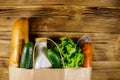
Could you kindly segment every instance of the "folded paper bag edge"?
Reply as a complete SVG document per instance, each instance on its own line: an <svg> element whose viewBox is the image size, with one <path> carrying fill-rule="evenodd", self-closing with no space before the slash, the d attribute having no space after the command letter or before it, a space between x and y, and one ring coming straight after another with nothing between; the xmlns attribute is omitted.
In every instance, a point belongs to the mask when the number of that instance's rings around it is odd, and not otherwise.
<svg viewBox="0 0 120 80"><path fill-rule="evenodd" d="M19 68L9 67L9 80L27 80L25 79L30 80L34 80L34 70L32 69L27 69Z"/></svg>
<svg viewBox="0 0 120 80"><path fill-rule="evenodd" d="M17 68L9 67L9 80L27 80L25 79L32 80L41 80L42 77L42 80L52 80L50 79L54 80L52 79L57 80L74 80L72 79L77 80L81 79L84 80L82 79L87 80L91 80L91 73L92 69L91 67L87 68L83 68L71 69L29 69Z"/></svg>
<svg viewBox="0 0 120 80"><path fill-rule="evenodd" d="M84 68L70 69L65 69L65 80L91 80L91 76L92 72L90 71L92 71L92 67L88 67L90 68Z"/></svg>

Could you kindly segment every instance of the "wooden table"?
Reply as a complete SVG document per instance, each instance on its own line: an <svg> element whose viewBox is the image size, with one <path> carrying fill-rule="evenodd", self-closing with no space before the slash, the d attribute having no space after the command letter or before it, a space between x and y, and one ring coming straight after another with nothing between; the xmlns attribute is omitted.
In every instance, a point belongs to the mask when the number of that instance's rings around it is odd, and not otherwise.
<svg viewBox="0 0 120 80"><path fill-rule="evenodd" d="M8 80L8 61L9 55L11 51L11 29L14 22L16 20L21 17L30 17L30 40L34 42L35 37L58 37L65 36L76 39L77 38L81 37L82 35L86 33L91 37L93 46L94 46L93 57L93 71L92 80L120 80L120 1L118 0L39 0L16 0L0 0L0 80Z"/></svg>

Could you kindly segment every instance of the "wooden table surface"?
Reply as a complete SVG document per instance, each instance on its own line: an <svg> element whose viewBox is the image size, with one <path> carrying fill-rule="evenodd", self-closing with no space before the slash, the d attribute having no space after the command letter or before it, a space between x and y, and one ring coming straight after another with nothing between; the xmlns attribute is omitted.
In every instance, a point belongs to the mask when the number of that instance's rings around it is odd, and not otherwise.
<svg viewBox="0 0 120 80"><path fill-rule="evenodd" d="M66 36L72 38L78 38L85 34L87 34L91 37L93 46L94 47L93 56L93 71L92 80L120 80L120 1L118 0L27 0L0 0L0 80L8 80L8 63L9 55L11 51L11 31L13 23L19 18L22 17L30 17L29 22L30 20L30 40L34 42L35 37L57 37Z"/></svg>

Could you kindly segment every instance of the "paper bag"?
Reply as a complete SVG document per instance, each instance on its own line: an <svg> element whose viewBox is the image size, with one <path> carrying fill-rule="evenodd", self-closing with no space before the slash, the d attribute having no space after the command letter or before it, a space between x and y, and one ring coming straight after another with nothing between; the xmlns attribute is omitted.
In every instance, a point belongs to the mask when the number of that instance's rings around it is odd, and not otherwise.
<svg viewBox="0 0 120 80"><path fill-rule="evenodd" d="M93 68L84 68L70 69L29 69L15 68L10 67L9 70L9 80L91 80L91 69Z"/></svg>

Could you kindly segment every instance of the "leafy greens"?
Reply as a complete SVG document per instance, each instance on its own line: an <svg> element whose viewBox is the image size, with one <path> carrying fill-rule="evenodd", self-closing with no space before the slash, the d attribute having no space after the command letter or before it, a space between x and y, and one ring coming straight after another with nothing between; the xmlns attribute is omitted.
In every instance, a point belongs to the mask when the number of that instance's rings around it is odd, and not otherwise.
<svg viewBox="0 0 120 80"><path fill-rule="evenodd" d="M62 54L61 63L63 59L64 63L64 66L62 63L63 67L64 68L77 68L81 66L82 63L83 65L84 56L81 51L81 49L77 46L78 45L74 43L73 40L70 39L66 37L62 37L61 39L60 37L60 44L58 44L59 47ZM59 54L59 52L56 46L52 46L50 49L54 51L57 55L59 56L61 56L57 54Z"/></svg>

